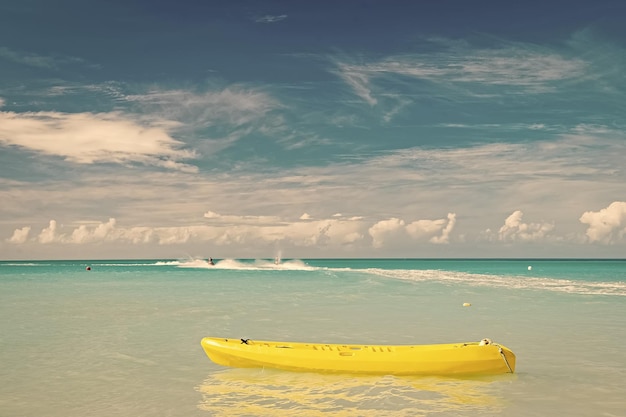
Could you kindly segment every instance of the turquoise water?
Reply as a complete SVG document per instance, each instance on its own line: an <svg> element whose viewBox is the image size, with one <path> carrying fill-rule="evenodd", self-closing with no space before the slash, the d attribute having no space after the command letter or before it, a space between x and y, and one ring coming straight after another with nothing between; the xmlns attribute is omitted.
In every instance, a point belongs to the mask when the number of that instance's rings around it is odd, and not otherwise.
<svg viewBox="0 0 626 417"><path fill-rule="evenodd" d="M321 259L317 260L283 260L278 266L269 260L218 260L214 268L199 260L0 262L0 416L42 416L432 416L487 415L510 416L626 416L626 260L509 260ZM200 339L206 336L321 342L412 344L475 341L487 337L512 349L518 357L516 374L467 379L303 374L269 370L224 368L212 363L201 350Z"/></svg>

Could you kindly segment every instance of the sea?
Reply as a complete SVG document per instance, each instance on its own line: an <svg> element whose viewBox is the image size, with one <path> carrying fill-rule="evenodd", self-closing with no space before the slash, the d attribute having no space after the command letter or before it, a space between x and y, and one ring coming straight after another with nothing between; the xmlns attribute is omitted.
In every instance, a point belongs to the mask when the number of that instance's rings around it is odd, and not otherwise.
<svg viewBox="0 0 626 417"><path fill-rule="evenodd" d="M166 259L156 260L0 261L0 417L83 417L332 416L345 417L370 416L626 416L626 260L537 259L216 259L213 267L204 259ZM428 344L479 341L485 337L512 350L517 356L516 373L478 377L413 377L304 373L262 369L233 369L212 363L199 344L207 336L261 340L361 344Z"/></svg>

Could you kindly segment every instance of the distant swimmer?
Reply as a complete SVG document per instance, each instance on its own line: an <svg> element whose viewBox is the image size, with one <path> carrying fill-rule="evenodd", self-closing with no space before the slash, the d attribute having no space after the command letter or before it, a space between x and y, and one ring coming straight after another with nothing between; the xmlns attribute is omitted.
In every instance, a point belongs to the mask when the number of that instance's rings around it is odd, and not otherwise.
<svg viewBox="0 0 626 417"><path fill-rule="evenodd" d="M212 258L209 258L209 264L211 265L215 265L215 264Z"/></svg>

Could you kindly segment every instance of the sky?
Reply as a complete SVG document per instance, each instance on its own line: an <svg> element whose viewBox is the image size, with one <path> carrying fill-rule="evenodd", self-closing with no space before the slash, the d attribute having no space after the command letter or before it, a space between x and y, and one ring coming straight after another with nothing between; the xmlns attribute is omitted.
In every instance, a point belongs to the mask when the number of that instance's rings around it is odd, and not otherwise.
<svg viewBox="0 0 626 417"><path fill-rule="evenodd" d="M57 0L0 1L0 260L64 259L329 258L626 258L626 2L619 0L569 1L353 1Z"/></svg>

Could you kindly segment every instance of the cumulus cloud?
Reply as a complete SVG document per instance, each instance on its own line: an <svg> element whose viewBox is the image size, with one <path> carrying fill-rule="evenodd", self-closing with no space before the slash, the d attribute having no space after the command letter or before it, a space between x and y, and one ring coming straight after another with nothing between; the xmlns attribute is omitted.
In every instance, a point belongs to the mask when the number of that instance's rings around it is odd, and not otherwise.
<svg viewBox="0 0 626 417"><path fill-rule="evenodd" d="M76 243L78 244L92 242L103 241L107 239L111 233L115 228L116 220L112 218L106 223L101 223L97 225L94 229L89 229L86 225L82 225L77 229L74 230L69 241L72 243Z"/></svg>
<svg viewBox="0 0 626 417"><path fill-rule="evenodd" d="M28 239L30 233L31 227L26 226L20 229L16 229L13 234L11 238L7 239L8 242L16 244L20 244L25 243Z"/></svg>
<svg viewBox="0 0 626 417"><path fill-rule="evenodd" d="M554 225L551 223L523 223L523 211L517 210L510 215L505 221L504 225L498 230L498 239L503 242L518 241L526 242L544 239L548 233L554 229Z"/></svg>
<svg viewBox="0 0 626 417"><path fill-rule="evenodd" d="M587 224L586 236L590 242L597 242L607 244L611 244L623 239L626 234L626 202L621 202L617 201L612 203L607 207L602 209L598 212L590 211L583 213L579 220L582 224Z"/></svg>
<svg viewBox="0 0 626 417"><path fill-rule="evenodd" d="M449 243L449 236L456 222L456 214L452 213L448 213L447 219L427 220L418 220L411 223L406 226L407 233L415 240L423 240L428 239L429 242L434 243Z"/></svg>
<svg viewBox="0 0 626 417"><path fill-rule="evenodd" d="M56 220L51 220L48 227L44 228L34 240L42 244L74 244L79 245L93 243L112 242L140 244L145 243L153 243L166 244L183 243L189 239L190 234L189 230L194 228L182 227L167 228L167 227L155 228L143 227L121 228L116 227L116 221L113 217L106 222L90 222L87 224L82 224L72 230L68 233L64 233L63 229L67 229L59 226ZM24 238L20 241L15 241L12 243L25 243L27 240L27 236L21 236ZM30 226L22 229L22 235L24 229L30 229ZM18 233L17 229L14 236Z"/></svg>
<svg viewBox="0 0 626 417"><path fill-rule="evenodd" d="M219 214L212 211L207 211L204 215L205 218L214 219L219 219L221 216Z"/></svg>
<svg viewBox="0 0 626 417"><path fill-rule="evenodd" d="M335 248L364 246L370 244L364 237L369 236L373 248L379 249L409 242L427 242L433 244L448 244L456 223L456 213L449 213L445 219L417 220L407 224L403 219L391 218L368 224L359 215L350 218L333 216L323 219L306 218L290 221L271 216L248 216L222 215L208 210L203 216L211 221L205 225L162 227L119 227L116 220L112 218L105 222L83 222L77 226L59 226L54 219L34 237L30 238L30 226L15 230L12 237L6 240L14 244L22 244L28 241L49 244L53 243L78 245L105 242L114 242L138 245L145 244L173 245L191 242L210 242L217 246L265 245L278 242L301 247ZM500 241L532 241L544 238L554 227L548 223L524 223L522 211L515 211L506 219L497 236ZM614 227L609 229L623 237L626 221L626 203L616 203L599 213L589 212L584 214L581 222L591 218L594 225L605 225L609 217ZM605 229L603 236L609 236ZM596 232L596 241L600 234Z"/></svg>
<svg viewBox="0 0 626 417"><path fill-rule="evenodd" d="M409 237L414 241L425 241L436 244L444 244L449 243L450 235L456 223L456 213L449 213L446 219L438 219L434 220L426 219L417 220L407 224L402 219L394 218L380 221L369 228L368 232L372 240L372 244L374 248L380 248L388 244L392 241Z"/></svg>
<svg viewBox="0 0 626 417"><path fill-rule="evenodd" d="M449 243L450 234L454 228L456 221L456 213L448 213L447 217L448 221L444 223L445 225L441 232L440 236L433 236L430 240L432 243L445 244Z"/></svg>
<svg viewBox="0 0 626 417"><path fill-rule="evenodd" d="M195 158L195 152L183 149L183 143L172 138L168 133L168 129L173 127L177 123L163 121L156 125L145 125L117 112L92 114L87 113L31 112L26 113L0 112L0 144L6 146L14 146L49 155L62 157L69 161L79 164L110 163L125 164L136 163L189 172L197 172L197 167L178 162L181 160Z"/></svg>
<svg viewBox="0 0 626 417"><path fill-rule="evenodd" d="M303 213L301 217L300 215L300 220L310 220L311 218L311 217L308 213L304 213L304 215Z"/></svg>
<svg viewBox="0 0 626 417"><path fill-rule="evenodd" d="M404 232L405 221L397 218L391 218L389 219L380 221L369 228L368 232L372 239L372 244L374 248L380 248L384 245L385 241L401 232Z"/></svg>
<svg viewBox="0 0 626 417"><path fill-rule="evenodd" d="M363 225L359 220L333 218L316 220L310 219L300 219L296 221L285 221L274 217L260 216L244 216L242 221L230 223L222 222L217 222L212 226L200 229L196 232L202 235L203 240L210 235L216 236L214 241L222 245L283 242L287 242L295 246L306 247L316 246L333 247L351 245L363 239L362 229ZM238 216L224 216L232 219ZM252 217L258 220L255 222L251 221Z"/></svg>
<svg viewBox="0 0 626 417"><path fill-rule="evenodd" d="M60 243L79 244L107 241L113 241L121 238L121 233L116 233L115 224L115 219L111 218L107 223L95 223L90 226L83 224L69 233L63 233L62 228L58 224L56 220L50 220L48 227L44 228L34 239L38 242L44 244ZM30 226L14 231L14 236L19 235L23 238L18 241L14 239L13 243L26 243Z"/></svg>
<svg viewBox="0 0 626 417"><path fill-rule="evenodd" d="M172 245L190 242L204 242L209 241L217 245L267 244L277 242L287 242L296 246L308 247L321 245L327 247L352 245L363 239L363 224L360 220L335 218L316 220L280 221L276 217L266 216L244 216L222 215L209 211L204 216L215 221L208 225L201 225L174 227L119 227L116 220L112 217L106 222L83 222L77 226L60 226L56 220L50 220L49 225L30 241L45 244L71 244L78 245L107 242L138 244L156 243L162 245ZM15 230L9 242L15 244L23 244L29 240L30 226Z"/></svg>
<svg viewBox="0 0 626 417"><path fill-rule="evenodd" d="M348 219L339 219L335 218L314 220L309 218L291 222L268 216L240 216L241 221L232 221L239 216L218 216L217 219L231 219L227 221L217 221L211 226L197 228L193 234L201 239L210 239L222 246L233 245L251 244L256 243L261 244L265 243L286 242L295 246L306 247L318 246L331 247L340 247L354 244L363 239L363 224L360 220Z"/></svg>
<svg viewBox="0 0 626 417"><path fill-rule="evenodd" d="M38 238L39 243L45 244L60 241L63 239L63 236L59 236L57 233L57 223L55 220L51 220L48 227L43 229L38 236L37 240Z"/></svg>

